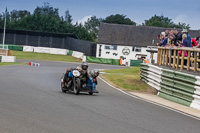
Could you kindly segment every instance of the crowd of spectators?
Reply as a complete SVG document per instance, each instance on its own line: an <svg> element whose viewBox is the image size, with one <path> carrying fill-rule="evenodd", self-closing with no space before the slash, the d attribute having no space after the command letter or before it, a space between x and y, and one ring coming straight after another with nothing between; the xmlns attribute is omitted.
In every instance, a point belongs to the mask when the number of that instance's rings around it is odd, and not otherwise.
<svg viewBox="0 0 200 133"><path fill-rule="evenodd" d="M158 38L160 42L156 44L158 45L156 46L161 46L166 47L170 46L187 47L195 47L200 48L200 40L199 38L200 36L192 38L191 37L189 34L187 29L183 29L183 31L179 31L176 29L172 30L166 30L165 32L161 32L161 34L156 37Z"/></svg>
<svg viewBox="0 0 200 133"><path fill-rule="evenodd" d="M157 40L158 38L160 42L156 44L158 45L156 46L169 47L175 47L173 46L182 47L187 47L196 48L200 48L200 36L192 38L191 38L190 34L189 34L187 29L183 29L183 31L179 31L176 29L172 30L166 30L165 32L161 32L161 34L157 36ZM184 65L188 64L187 63L187 60L184 60ZM181 55L182 53L182 51L177 52ZM186 50L184 56L187 56L187 53ZM200 68L200 63L198 63L198 67ZM193 57L194 57L193 51L192 53ZM199 54L199 60L200 58L200 52ZM173 52L172 53L173 55ZM172 60L173 62L173 59Z"/></svg>

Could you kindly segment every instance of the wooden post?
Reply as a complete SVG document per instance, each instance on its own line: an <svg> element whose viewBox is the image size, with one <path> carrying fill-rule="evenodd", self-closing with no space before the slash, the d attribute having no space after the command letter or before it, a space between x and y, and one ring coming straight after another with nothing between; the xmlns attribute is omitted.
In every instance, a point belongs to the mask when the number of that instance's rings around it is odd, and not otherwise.
<svg viewBox="0 0 200 133"><path fill-rule="evenodd" d="M165 65L169 66L168 65L168 63L169 51L170 50L166 49L166 61Z"/></svg>
<svg viewBox="0 0 200 133"><path fill-rule="evenodd" d="M188 51L188 55L187 64L187 70L190 70L190 59L191 51Z"/></svg>
<svg viewBox="0 0 200 133"><path fill-rule="evenodd" d="M161 49L158 48L157 59L157 63L159 66L160 57L160 53Z"/></svg>
<svg viewBox="0 0 200 133"><path fill-rule="evenodd" d="M174 52L173 57L174 55L173 60L173 68L175 68L176 55L176 50L174 48Z"/></svg>
<svg viewBox="0 0 200 133"><path fill-rule="evenodd" d="M181 65L181 70L183 70L184 66L184 55L185 51L183 50L182 51Z"/></svg>
<svg viewBox="0 0 200 133"><path fill-rule="evenodd" d="M196 73L197 69L197 52L195 50L194 55L194 70Z"/></svg>
<svg viewBox="0 0 200 133"><path fill-rule="evenodd" d="M162 58L163 50L161 48L160 53L160 58L159 65L163 64L162 63Z"/></svg>
<svg viewBox="0 0 200 133"><path fill-rule="evenodd" d="M178 52L177 63L176 69L180 68L179 67L179 64L180 54Z"/></svg>
<svg viewBox="0 0 200 133"><path fill-rule="evenodd" d="M171 62L172 54L172 50L170 48L169 53L169 66L171 66Z"/></svg>
<svg viewBox="0 0 200 133"><path fill-rule="evenodd" d="M166 52L165 48L163 51L162 63L164 66L165 58L165 50Z"/></svg>

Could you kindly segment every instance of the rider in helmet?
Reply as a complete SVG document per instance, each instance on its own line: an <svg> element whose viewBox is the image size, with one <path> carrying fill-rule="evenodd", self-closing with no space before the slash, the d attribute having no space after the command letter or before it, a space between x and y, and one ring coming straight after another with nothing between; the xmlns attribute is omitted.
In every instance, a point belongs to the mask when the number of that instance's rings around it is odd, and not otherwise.
<svg viewBox="0 0 200 133"><path fill-rule="evenodd" d="M88 72L89 74L88 67L88 63L86 62L82 62L81 67L77 67L78 71L79 69L80 75L80 79L82 84L85 84L87 80L89 77Z"/></svg>

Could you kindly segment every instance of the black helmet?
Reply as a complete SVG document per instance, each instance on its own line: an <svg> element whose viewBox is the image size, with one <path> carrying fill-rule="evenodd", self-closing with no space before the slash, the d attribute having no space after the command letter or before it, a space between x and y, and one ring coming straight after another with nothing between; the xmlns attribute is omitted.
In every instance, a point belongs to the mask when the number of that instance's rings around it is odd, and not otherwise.
<svg viewBox="0 0 200 133"><path fill-rule="evenodd" d="M87 70L88 68L88 63L86 62L82 62L81 67L83 70Z"/></svg>

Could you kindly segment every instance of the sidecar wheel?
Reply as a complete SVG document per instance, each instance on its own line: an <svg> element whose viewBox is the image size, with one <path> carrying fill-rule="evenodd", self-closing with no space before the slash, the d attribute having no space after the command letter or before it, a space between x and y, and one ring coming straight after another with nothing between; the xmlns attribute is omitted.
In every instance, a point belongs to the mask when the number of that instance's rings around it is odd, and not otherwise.
<svg viewBox="0 0 200 133"><path fill-rule="evenodd" d="M66 93L68 91L66 89L62 87L62 82L61 84L61 89L63 93Z"/></svg>

